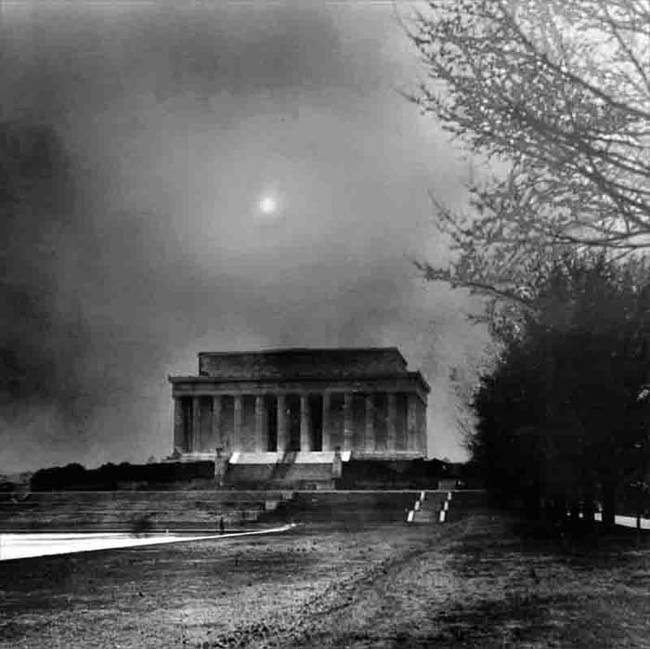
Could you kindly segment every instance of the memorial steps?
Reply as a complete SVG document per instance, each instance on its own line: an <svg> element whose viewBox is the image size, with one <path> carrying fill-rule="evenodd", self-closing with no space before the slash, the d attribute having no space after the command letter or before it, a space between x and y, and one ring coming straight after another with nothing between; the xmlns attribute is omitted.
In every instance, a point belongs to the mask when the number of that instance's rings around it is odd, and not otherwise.
<svg viewBox="0 0 650 649"><path fill-rule="evenodd" d="M225 485L232 488L267 489L333 489L335 485L333 474L335 452L310 452L288 451L283 453L248 453L236 452L230 459L225 476ZM350 452L338 454L342 462L349 462Z"/></svg>
<svg viewBox="0 0 650 649"><path fill-rule="evenodd" d="M444 490L434 491L422 490L419 494L408 513L407 522L415 524L428 523L440 523L455 522L469 515L483 511L487 504L487 497L485 492L481 490L454 490L450 491Z"/></svg>
<svg viewBox="0 0 650 649"><path fill-rule="evenodd" d="M226 528L241 527L260 521L286 497L291 494L278 491L139 491L83 492L68 491L64 492L34 492L22 500L7 498L0 499L0 531L10 532L43 530L48 531L134 531L138 532L172 530L212 531L218 530L222 519Z"/></svg>
<svg viewBox="0 0 650 649"><path fill-rule="evenodd" d="M449 492L441 491L420 491L415 501L413 502L407 516L407 522L416 524L425 523L435 523L444 522L446 516L441 516L441 512L446 511L445 504L449 498Z"/></svg>
<svg viewBox="0 0 650 649"><path fill-rule="evenodd" d="M21 501L4 498L0 503L0 531L9 532L29 531L72 532L107 531L145 532L162 531L216 531L222 518L226 529L240 528L273 521L286 521L308 523L344 523L350 526L383 523L405 523L422 492L415 490L393 491L276 490L234 491L34 492ZM434 522L447 492L426 491L425 503L415 522ZM481 506L481 498L456 491L450 515L454 519L469 507ZM466 506L463 499L469 496Z"/></svg>
<svg viewBox="0 0 650 649"><path fill-rule="evenodd" d="M90 491L34 492L24 495L0 494L0 531L8 532L31 531L73 532L96 531L146 532L153 531L218 531L222 518L225 529L241 528L269 521L328 522L358 525L369 523L406 522L423 523L452 522L486 508L486 497L484 492L410 489L398 490L346 490L322 489L333 482L331 464L285 462L273 465L231 464L228 471L243 471L242 475L229 477L237 480L240 488L227 490L125 491ZM266 489L242 489L244 477L254 483L260 476L259 471L264 471ZM296 485L285 489L269 489L275 478L280 485Z"/></svg>
<svg viewBox="0 0 650 649"><path fill-rule="evenodd" d="M293 522L316 523L343 523L355 526L371 523L373 524L394 522L404 523L409 508L419 493L415 491L310 491L311 492L299 491L289 500L284 502L277 511Z"/></svg>
<svg viewBox="0 0 650 649"><path fill-rule="evenodd" d="M293 489L333 488L332 464L302 464L280 463L272 465L256 465L246 464L229 466L226 476L226 485L236 485L242 487L282 488Z"/></svg>

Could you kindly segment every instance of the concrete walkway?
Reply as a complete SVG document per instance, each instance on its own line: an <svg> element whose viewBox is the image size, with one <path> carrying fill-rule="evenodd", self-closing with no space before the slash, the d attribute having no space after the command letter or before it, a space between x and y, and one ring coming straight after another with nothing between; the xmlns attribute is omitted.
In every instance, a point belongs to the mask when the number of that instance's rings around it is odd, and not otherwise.
<svg viewBox="0 0 650 649"><path fill-rule="evenodd" d="M199 535L158 534L140 537L125 533L14 533L0 534L0 561L23 558L72 553L163 544L233 538L286 532L295 527L295 523L268 529L221 534Z"/></svg>
<svg viewBox="0 0 650 649"><path fill-rule="evenodd" d="M615 515L615 524L617 525L636 528L636 517L630 516L625 516ZM641 529L650 529L650 519L644 518L642 516L641 521ZM596 513L594 518L598 521L602 521L602 516L600 513Z"/></svg>

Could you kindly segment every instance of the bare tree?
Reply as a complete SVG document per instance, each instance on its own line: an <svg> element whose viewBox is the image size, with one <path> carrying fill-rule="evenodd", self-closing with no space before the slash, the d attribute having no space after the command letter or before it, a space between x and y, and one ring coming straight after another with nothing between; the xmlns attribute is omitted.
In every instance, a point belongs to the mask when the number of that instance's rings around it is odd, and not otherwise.
<svg viewBox="0 0 650 649"><path fill-rule="evenodd" d="M436 268L423 261L419 265L430 279L445 280L491 296L511 298L520 306L529 306L536 280L563 249L605 248L613 256L650 249L650 0L429 0L425 9L416 13L409 31L427 69L427 79L411 98L474 152L495 163L504 172L470 185L470 208L457 212L433 198L441 228L450 235L458 257L450 268Z"/></svg>

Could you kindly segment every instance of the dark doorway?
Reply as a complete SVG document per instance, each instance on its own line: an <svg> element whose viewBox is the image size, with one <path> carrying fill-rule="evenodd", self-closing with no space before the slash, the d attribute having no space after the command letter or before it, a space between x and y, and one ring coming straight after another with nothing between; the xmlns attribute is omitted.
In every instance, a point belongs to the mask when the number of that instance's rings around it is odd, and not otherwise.
<svg viewBox="0 0 650 649"><path fill-rule="evenodd" d="M311 447L313 451L322 451L322 439L323 407L323 400L322 395L315 394L309 396L310 421L311 427L311 439L312 443Z"/></svg>
<svg viewBox="0 0 650 649"><path fill-rule="evenodd" d="M387 394L383 392L378 392L374 394L374 420L375 442L375 448L378 450L386 450L387 446L387 418L388 414L387 399Z"/></svg>
<svg viewBox="0 0 650 649"><path fill-rule="evenodd" d="M286 405L288 413L288 419L287 423L288 429L288 451L300 451L300 397L297 395L287 395L286 401Z"/></svg>
<svg viewBox="0 0 650 649"><path fill-rule="evenodd" d="M353 437L353 448L360 449L365 449L366 406L366 394L354 394L352 402Z"/></svg>

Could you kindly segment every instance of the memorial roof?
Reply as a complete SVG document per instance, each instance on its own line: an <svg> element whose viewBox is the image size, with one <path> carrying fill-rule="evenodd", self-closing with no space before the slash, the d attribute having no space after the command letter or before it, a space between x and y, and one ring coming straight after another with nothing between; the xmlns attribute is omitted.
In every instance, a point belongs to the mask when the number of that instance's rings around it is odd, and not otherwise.
<svg viewBox="0 0 650 649"><path fill-rule="evenodd" d="M372 378L408 376L414 373L408 371L405 359L396 347L383 348L296 348L238 352L199 352L199 376L223 380L274 380L310 378L337 379Z"/></svg>

